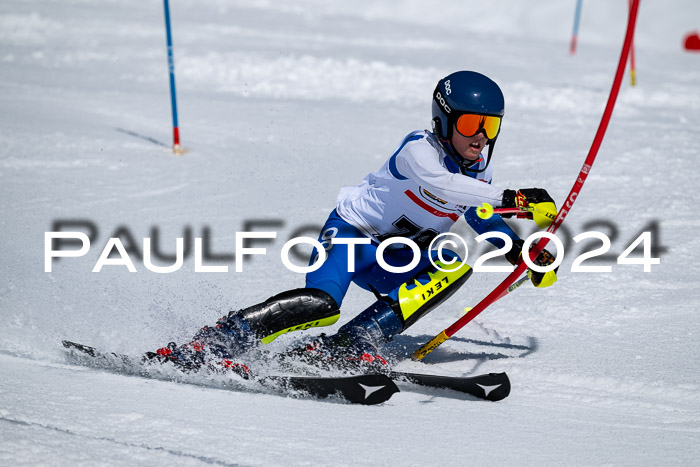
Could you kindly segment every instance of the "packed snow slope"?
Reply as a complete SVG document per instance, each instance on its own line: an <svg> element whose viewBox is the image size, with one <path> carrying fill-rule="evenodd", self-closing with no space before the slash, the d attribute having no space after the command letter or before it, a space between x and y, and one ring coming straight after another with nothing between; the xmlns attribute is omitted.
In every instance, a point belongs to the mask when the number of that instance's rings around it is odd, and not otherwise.
<svg viewBox="0 0 700 467"><path fill-rule="evenodd" d="M556 285L543 291L527 284L495 304L422 362L403 362L399 368L450 375L508 371L514 388L509 399L491 404L444 391L404 391L382 406L369 407L238 392L129 377L70 364L59 342L65 338L134 356L172 341L182 341L229 310L248 306L281 291L303 285L303 276L286 269L278 256L285 241L299 235L313 236L334 206L337 191L381 166L407 132L429 126L431 93L438 79L460 68L481 71L500 83L506 97L506 115L494 157L495 183L505 188L546 187L560 205L572 186L598 126L618 60L626 23L627 1L591 0L584 2L577 55L568 55L575 1L419 1L341 2L324 0L171 2L181 136L187 152L178 158L169 149L172 131L162 1L29 1L0 3L0 464L245 465L555 465L691 465L700 459L699 287L698 152L700 145L700 55L681 51L682 35L698 27L700 5L694 0L642 0L635 44L638 85L625 81L597 161L560 234L566 248ZM473 306L504 278L504 273L477 273L450 300L395 340L393 350L407 355L458 318L465 306ZM174 255L176 238L204 238L209 252L205 265L229 267L226 273L197 273L191 248L179 272L158 275L143 266L143 239L150 237L161 255ZM77 230L92 234L91 250L83 257L54 259L50 273L44 271L44 234L54 230ZM599 241L572 242L574 235L596 229L612 239L608 256L582 264L612 266L611 273L570 272L575 258L602 245ZM616 259L644 230L652 232L653 255L661 260L646 273L641 265L616 264ZM234 259L236 231L276 231L277 239L253 244L268 252L248 259L238 273ZM98 274L92 271L110 237L121 237L138 272L107 264ZM353 285L334 330L372 302L374 297ZM462 220L453 229L468 240L470 264L485 250ZM319 330L278 338L272 350L310 340ZM530 221L511 221L524 236L535 230ZM173 262L153 256L157 266Z"/></svg>

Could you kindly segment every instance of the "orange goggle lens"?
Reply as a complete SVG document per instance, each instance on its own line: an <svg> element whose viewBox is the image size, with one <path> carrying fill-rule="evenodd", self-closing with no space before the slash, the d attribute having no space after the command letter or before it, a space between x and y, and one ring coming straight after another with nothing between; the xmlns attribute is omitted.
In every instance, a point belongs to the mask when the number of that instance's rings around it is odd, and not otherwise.
<svg viewBox="0 0 700 467"><path fill-rule="evenodd" d="M478 114L463 114L456 120L456 128L459 133L466 137L470 137L476 135L479 131L483 129L488 139L494 139L498 134L501 122L501 117Z"/></svg>

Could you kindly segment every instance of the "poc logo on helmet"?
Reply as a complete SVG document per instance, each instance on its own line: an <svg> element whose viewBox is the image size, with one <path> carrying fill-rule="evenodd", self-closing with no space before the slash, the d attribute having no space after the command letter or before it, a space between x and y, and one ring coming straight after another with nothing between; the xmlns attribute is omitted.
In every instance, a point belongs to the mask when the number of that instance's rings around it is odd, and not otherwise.
<svg viewBox="0 0 700 467"><path fill-rule="evenodd" d="M445 89L445 93L448 97L451 93L451 85L450 80L446 80L444 83Z"/></svg>
<svg viewBox="0 0 700 467"><path fill-rule="evenodd" d="M447 103L439 90L436 90L435 93L434 98L438 104L442 107L443 111L447 114L451 114L451 109Z"/></svg>

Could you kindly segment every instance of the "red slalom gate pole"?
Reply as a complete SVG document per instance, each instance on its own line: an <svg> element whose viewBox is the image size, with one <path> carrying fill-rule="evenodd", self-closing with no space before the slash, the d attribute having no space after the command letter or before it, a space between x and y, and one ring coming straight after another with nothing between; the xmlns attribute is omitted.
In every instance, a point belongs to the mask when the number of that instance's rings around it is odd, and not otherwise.
<svg viewBox="0 0 700 467"><path fill-rule="evenodd" d="M620 58L609 97L602 118L588 154L576 180L564 204L560 209L551 225L547 230L549 234L554 234L568 214L578 196L595 160L609 123L619 91L633 38L639 3L640 0L633 0L629 10L628 24ZM528 267L522 259L511 274L469 312L413 353L413 360L419 360L423 358L448 339L477 316L490 305L506 294L508 288ZM529 251L530 259L534 260L545 247L549 238L544 237Z"/></svg>

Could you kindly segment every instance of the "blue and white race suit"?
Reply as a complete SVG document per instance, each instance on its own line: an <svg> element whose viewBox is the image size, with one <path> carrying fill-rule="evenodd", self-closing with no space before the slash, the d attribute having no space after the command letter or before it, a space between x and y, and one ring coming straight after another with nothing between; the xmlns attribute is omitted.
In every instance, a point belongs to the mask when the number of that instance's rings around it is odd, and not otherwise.
<svg viewBox="0 0 700 467"><path fill-rule="evenodd" d="M328 256L322 267L306 275L306 286L325 290L340 305L351 282L369 290L374 289L393 298L399 286L430 264L428 247L432 239L440 233L447 232L460 217L464 216L468 224L479 234L492 231L504 232L514 239L519 238L498 215L484 221L477 217L475 207L485 202L497 207L502 205L503 189L491 184L493 166L489 165L484 172L463 174L434 135L427 131L414 131L405 137L396 150L380 169L367 175L357 186L342 188L339 193L336 208L330 215L318 239L326 248ZM388 238L397 236L410 238L422 249L422 259L412 271L399 274L387 272L377 264L375 254L379 243ZM370 238L372 244L355 246L355 271L349 271L347 245L331 244L333 238L364 238ZM410 248L385 249L384 259L392 266L403 266L409 263L414 254ZM503 246L501 239L493 239L492 243L499 247ZM476 168L481 169L486 163L483 157Z"/></svg>

